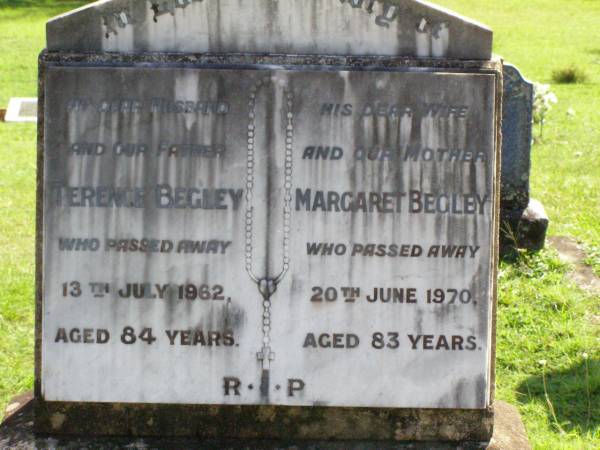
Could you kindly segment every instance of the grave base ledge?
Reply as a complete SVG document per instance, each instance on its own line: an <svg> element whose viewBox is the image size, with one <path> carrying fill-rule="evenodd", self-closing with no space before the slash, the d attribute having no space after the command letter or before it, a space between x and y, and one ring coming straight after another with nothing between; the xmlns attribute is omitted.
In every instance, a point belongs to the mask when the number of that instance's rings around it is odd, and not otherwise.
<svg viewBox="0 0 600 450"><path fill-rule="evenodd" d="M264 406L128 404L47 402L35 400L35 431L45 433L98 435L155 436L253 439L310 439L373 440L412 440L419 441L436 440L459 441L463 440L480 441L488 440L492 437L494 415L492 408L481 410L360 408Z"/></svg>
<svg viewBox="0 0 600 450"><path fill-rule="evenodd" d="M367 439L350 441L340 441L326 440L322 437L312 440L294 439L288 436L283 439L266 440L248 439L233 439L229 435L224 439L189 437L137 437L133 436L121 437L103 437L81 434L77 435L41 434L34 432L34 405L33 394L29 392L12 400L7 410L9 415L0 426L0 448L17 448L21 449L48 448L74 449L87 448L101 449L130 448L179 449L183 448L208 450L213 449L226 450L402 450L406 449L419 450L532 450L520 416L516 408L500 400L494 404L493 435L491 440L448 442L439 441L401 442L390 440Z"/></svg>

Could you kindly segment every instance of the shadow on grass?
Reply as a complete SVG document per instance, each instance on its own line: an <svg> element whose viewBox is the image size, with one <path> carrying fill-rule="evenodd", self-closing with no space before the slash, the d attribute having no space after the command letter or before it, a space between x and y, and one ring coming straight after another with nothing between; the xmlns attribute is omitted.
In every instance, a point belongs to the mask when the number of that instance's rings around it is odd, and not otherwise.
<svg viewBox="0 0 600 450"><path fill-rule="evenodd" d="M544 386L544 377L540 366L540 375L530 377L518 386L517 390L521 395L520 403L525 404L529 402L547 402L546 393L552 406L547 406L548 420L560 431L561 427L565 432L577 430L581 432L589 432L594 433L600 426L600 359L588 359L587 364L583 361L565 370L555 371L548 365L545 370L545 380L546 390Z"/></svg>

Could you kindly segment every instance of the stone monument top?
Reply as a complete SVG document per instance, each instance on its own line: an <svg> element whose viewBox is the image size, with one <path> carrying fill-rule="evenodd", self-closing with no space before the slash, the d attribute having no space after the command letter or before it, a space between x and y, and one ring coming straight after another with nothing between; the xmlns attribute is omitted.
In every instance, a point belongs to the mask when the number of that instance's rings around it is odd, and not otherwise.
<svg viewBox="0 0 600 450"><path fill-rule="evenodd" d="M492 52L492 31L485 26L434 4L421 0L310 0L311 7L306 7L307 0L101 0L57 17L47 23L47 47L49 51L117 52L121 53L140 52L243 53L404 56L409 57L490 60Z"/></svg>

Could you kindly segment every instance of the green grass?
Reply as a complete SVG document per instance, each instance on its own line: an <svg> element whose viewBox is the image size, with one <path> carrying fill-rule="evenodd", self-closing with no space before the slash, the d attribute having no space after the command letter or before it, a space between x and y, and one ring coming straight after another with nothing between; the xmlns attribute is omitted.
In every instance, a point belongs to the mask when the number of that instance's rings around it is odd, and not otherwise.
<svg viewBox="0 0 600 450"><path fill-rule="evenodd" d="M31 389L33 382L34 271L34 237L36 156L36 124L16 124L0 123L0 417L11 395ZM5 108L10 97L35 97L37 93L37 55L44 46L44 26L47 19L52 16L81 5L86 2L64 1L26 1L0 0L0 107Z"/></svg>
<svg viewBox="0 0 600 450"><path fill-rule="evenodd" d="M0 191L0 383L0 411L2 411L10 395L30 387L33 379L32 368L33 342L33 322L34 224L34 191L36 170L34 157L35 127L30 125L9 125L0 124Z"/></svg>
<svg viewBox="0 0 600 450"><path fill-rule="evenodd" d="M598 353L598 325L594 328L591 317L600 314L598 298L575 288L564 280L568 266L561 264L553 250L546 250L536 255L524 253L516 263L501 263L500 274L497 361L497 397L518 406L523 416L532 445L537 449L597 449L600 444L600 430L598 422L600 415L600 361ZM545 374L548 396L555 412L554 418L545 396L543 375ZM584 357L584 353L588 355L587 366Z"/></svg>
<svg viewBox="0 0 600 450"><path fill-rule="evenodd" d="M518 66L529 79L552 84L552 72L571 65L581 68L588 75L585 83L552 86L560 101L547 117L543 141L535 145L533 155L532 192L546 207L551 220L550 234L574 236L588 251L588 262L600 274L600 49L600 40L595 38L600 17L600 0L434 0L443 5L488 24L495 30L495 52ZM547 250L536 255L522 254L516 263L502 263L500 273L497 362L497 397L519 406L533 446L539 450L600 449L600 335L598 321L600 299L573 286L566 276L568 268L559 262L554 252ZM11 396L31 388L33 379L33 279L35 180L35 125L0 124L0 412ZM49 17L85 3L73 1L32 1L0 0L0 105L5 105L11 96L36 96L37 54L44 45L44 22ZM574 117L567 114L569 108L575 111ZM553 407L549 408L546 392Z"/></svg>

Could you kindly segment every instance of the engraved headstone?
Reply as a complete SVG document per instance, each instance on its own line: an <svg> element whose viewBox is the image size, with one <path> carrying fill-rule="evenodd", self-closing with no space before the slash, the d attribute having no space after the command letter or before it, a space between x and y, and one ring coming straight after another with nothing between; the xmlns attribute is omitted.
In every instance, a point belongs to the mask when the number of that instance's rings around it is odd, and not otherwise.
<svg viewBox="0 0 600 450"><path fill-rule="evenodd" d="M503 106L503 121L501 193L501 253L508 254L516 247L537 250L543 248L549 220L541 203L530 198L530 182L533 118L534 85L522 76L515 66L505 63L503 67L504 81Z"/></svg>
<svg viewBox="0 0 600 450"><path fill-rule="evenodd" d="M493 388L495 292L498 225L501 63L490 60L491 32L478 24L422 1L165 1L100 1L48 23L48 48L41 58L40 221L38 251L37 428L47 432L319 439L484 440L491 436Z"/></svg>
<svg viewBox="0 0 600 450"><path fill-rule="evenodd" d="M525 209L529 202L529 178L531 166L531 155L533 120L533 104L534 88L533 84L524 78L516 67L505 63L503 67L504 79L503 110L503 118L502 175L501 179L502 187L501 196L502 208L506 210Z"/></svg>

